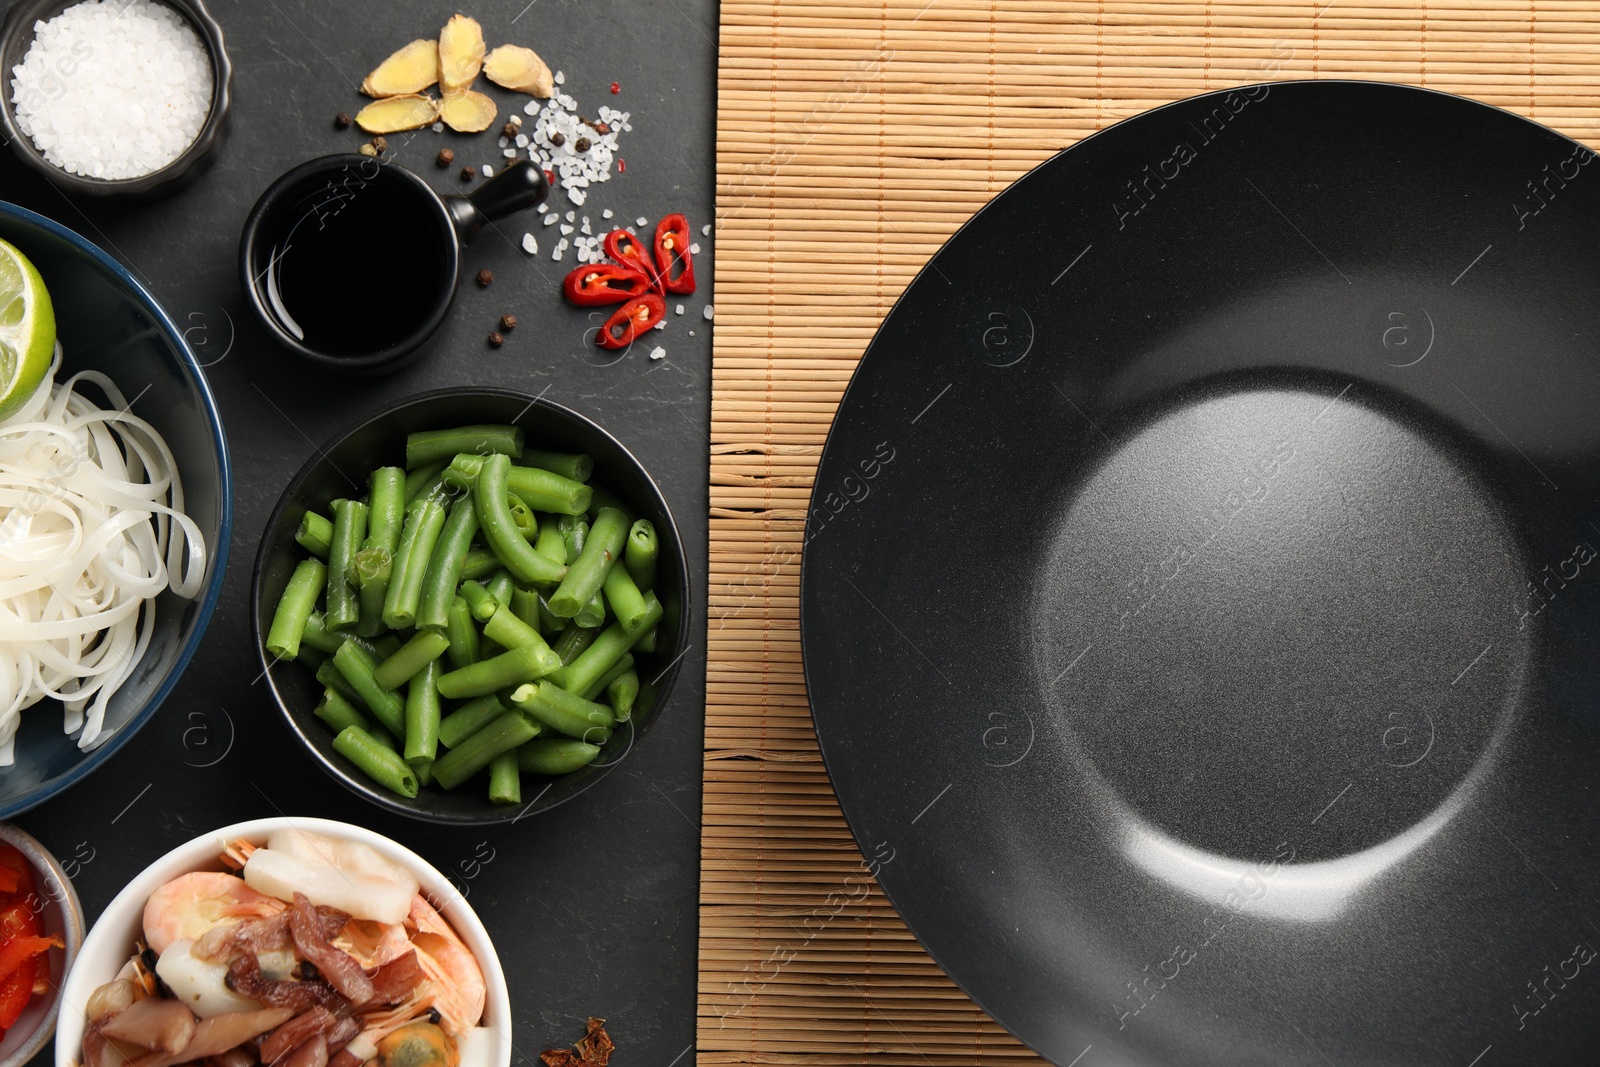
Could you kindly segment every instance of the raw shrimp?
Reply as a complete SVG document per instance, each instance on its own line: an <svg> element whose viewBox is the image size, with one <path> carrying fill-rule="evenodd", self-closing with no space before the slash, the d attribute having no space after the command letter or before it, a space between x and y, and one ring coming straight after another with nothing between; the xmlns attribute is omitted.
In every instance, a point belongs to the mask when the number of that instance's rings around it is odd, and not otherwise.
<svg viewBox="0 0 1600 1067"><path fill-rule="evenodd" d="M430 1005L440 1013L443 1028L455 1037L477 1025L482 1016L486 999L486 984L480 967L471 951L464 945L443 917L419 894L413 898L409 920L417 929L411 940L418 954L418 961L432 988Z"/></svg>
<svg viewBox="0 0 1600 1067"><path fill-rule="evenodd" d="M143 914L143 928L146 943L159 955L176 940L196 940L218 923L269 917L283 911L286 906L283 902L252 889L239 877L228 873L200 871L186 874L164 884L151 895Z"/></svg>
<svg viewBox="0 0 1600 1067"><path fill-rule="evenodd" d="M352 919L332 942L335 946L356 958L364 968L373 969L405 955L412 947L405 926L398 924L387 924L366 920Z"/></svg>

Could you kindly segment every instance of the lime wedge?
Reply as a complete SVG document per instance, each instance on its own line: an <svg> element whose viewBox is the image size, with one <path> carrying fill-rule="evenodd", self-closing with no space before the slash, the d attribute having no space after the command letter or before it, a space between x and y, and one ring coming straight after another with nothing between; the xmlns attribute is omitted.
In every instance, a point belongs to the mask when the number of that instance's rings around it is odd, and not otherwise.
<svg viewBox="0 0 1600 1067"><path fill-rule="evenodd" d="M42 278L32 263L13 245L0 239L0 421L6 419L36 391L49 370L56 338L56 322L52 303Z"/></svg>

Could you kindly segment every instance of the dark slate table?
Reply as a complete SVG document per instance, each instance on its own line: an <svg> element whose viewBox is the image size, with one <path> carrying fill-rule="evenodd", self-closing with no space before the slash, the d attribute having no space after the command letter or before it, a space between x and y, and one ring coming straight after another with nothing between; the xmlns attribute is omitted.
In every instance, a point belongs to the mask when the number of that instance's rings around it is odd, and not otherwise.
<svg viewBox="0 0 1600 1067"><path fill-rule="evenodd" d="M618 223L683 210L701 243L700 290L654 339L669 354L652 363L645 347L608 366L582 338L589 318L558 299L559 282L576 259L550 260L555 233L530 212L483 234L464 256L464 272L494 271L490 288L464 283L450 318L417 364L387 378L353 382L319 373L271 344L245 307L235 267L236 237L258 194L280 173L305 159L358 146L358 132L334 130L333 116L362 106L354 87L393 47L434 33L458 6L412 0L360 4L304 0L210 0L235 64L233 126L212 168L190 187L154 204L120 205L68 198L0 152L0 196L52 217L97 242L132 270L190 335L223 414L234 466L234 535L224 592L203 644L173 696L134 740L78 788L16 819L67 864L91 922L128 879L167 849L221 824L275 814L324 816L366 825L412 847L456 879L496 940L512 992L514 1064L536 1064L539 1051L577 1040L589 1015L604 1016L619 1047L614 1064L668 1067L693 1061L707 527L710 328L700 310L710 299L712 239L698 232L712 217L716 10L713 1L501 0L462 10L482 21L489 46L508 41L529 45L566 76L565 88L590 118L602 104L631 112L635 129L619 138L626 171L594 189L583 208L599 233L607 206ZM262 684L249 636L248 587L259 533L288 478L325 438L403 395L468 382L543 394L601 422L639 456L662 484L690 551L698 632L658 726L609 778L563 808L502 828L463 832L402 819L374 809L329 779L293 741ZM459 191L462 162L502 164L494 136L424 132L390 137L394 156L442 190ZM489 349L484 338L505 311L521 321L502 349ZM457 152L457 168L439 171L433 157L445 145ZM536 233L542 252L531 259L518 246L524 230Z"/></svg>

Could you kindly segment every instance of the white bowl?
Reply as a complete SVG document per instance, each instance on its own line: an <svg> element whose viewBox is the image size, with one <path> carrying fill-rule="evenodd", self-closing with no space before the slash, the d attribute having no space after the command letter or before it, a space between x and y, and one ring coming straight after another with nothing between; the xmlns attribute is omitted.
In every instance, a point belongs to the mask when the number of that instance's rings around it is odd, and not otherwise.
<svg viewBox="0 0 1600 1067"><path fill-rule="evenodd" d="M0 823L0 839L15 846L32 866L40 899L39 916L42 932L62 936L64 947L47 952L51 992L34 997L0 1042L0 1067L15 1067L30 1060L50 1038L55 1029L60 998L54 994L76 958L83 940L84 920L81 905L72 884L58 861L30 835L10 823Z"/></svg>
<svg viewBox="0 0 1600 1067"><path fill-rule="evenodd" d="M133 954L136 940L142 937L142 915L148 897L166 881L196 870L225 870L218 858L227 842L242 838L261 846L276 829L292 828L365 844L414 872L425 897L438 908L476 958L483 972L487 993L484 1016L480 1024L496 1033L495 1067L509 1067L512 1052L510 1002L505 977L488 934L480 920L447 878L414 852L389 839L361 827L324 819L277 817L239 823L204 834L171 851L146 868L112 900L88 934L62 988L60 1013L56 1028L55 1061L57 1067L75 1067L79 1063L85 1022L84 1007L95 988L111 980Z"/></svg>

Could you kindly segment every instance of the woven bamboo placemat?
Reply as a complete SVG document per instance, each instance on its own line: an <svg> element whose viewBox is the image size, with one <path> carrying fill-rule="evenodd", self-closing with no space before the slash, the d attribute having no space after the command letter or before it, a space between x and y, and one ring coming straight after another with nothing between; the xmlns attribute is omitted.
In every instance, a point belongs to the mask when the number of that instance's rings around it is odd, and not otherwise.
<svg viewBox="0 0 1600 1067"><path fill-rule="evenodd" d="M839 398L876 326L917 270L962 222L1027 169L1097 129L1171 100L1236 84L1295 77L1362 78L1414 83L1466 95L1524 114L1600 148L1600 5L1593 0L1321 0L1307 3L1012 0L722 0L718 89L716 316L713 374L708 675L699 960L698 1063L975 1065L1038 1060L964 996L926 954L866 875L819 758L800 665L797 591L803 523L815 465Z"/></svg>

